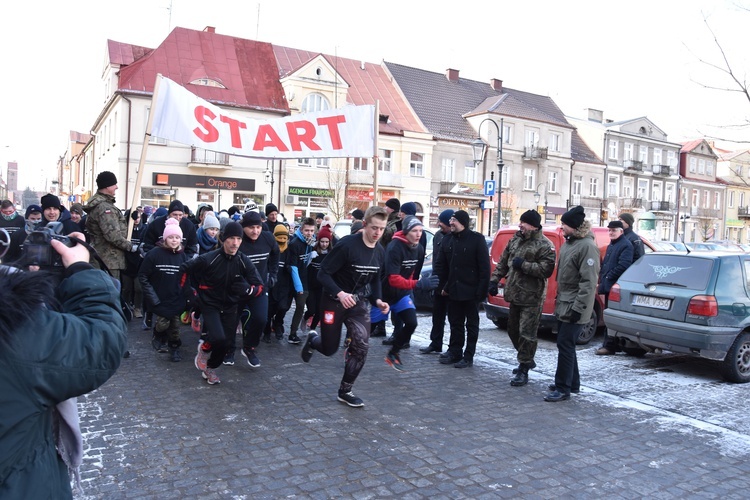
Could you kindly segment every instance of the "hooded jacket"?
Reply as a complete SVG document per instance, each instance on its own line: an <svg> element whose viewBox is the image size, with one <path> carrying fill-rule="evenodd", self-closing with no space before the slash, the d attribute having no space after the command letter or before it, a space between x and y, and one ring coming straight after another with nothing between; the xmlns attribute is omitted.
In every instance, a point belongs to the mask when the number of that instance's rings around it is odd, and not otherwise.
<svg viewBox="0 0 750 500"><path fill-rule="evenodd" d="M127 325L120 306L119 294L109 276L87 264L75 264L63 272L63 279L57 288L50 286L49 274L0 271L0 299L14 307L0 308L0 375L3 381L3 389L0 393L0 498L72 498L67 467L56 450L53 432L53 414L57 405L71 398L91 392L106 382L118 368L126 348Z"/></svg>
<svg viewBox="0 0 750 500"><path fill-rule="evenodd" d="M572 234L566 237L566 242L561 245L557 273L558 287L554 313L558 320L570 323L572 310L581 313L581 319L576 323L585 325L590 319L593 311L597 290L597 285L600 267L600 253L595 241L590 222L586 219L581 226Z"/></svg>
<svg viewBox="0 0 750 500"><path fill-rule="evenodd" d="M386 249L385 253L384 276L382 288L383 294L383 300L391 304L395 304L405 296L409 295L411 290L415 288L417 283L420 278L422 266L424 261L424 249L420 244L412 245L407 241L403 233L399 231L393 235L391 242Z"/></svg>
<svg viewBox="0 0 750 500"><path fill-rule="evenodd" d="M300 227L295 232L289 243L289 248L295 260L292 264L291 272L295 290L298 293L309 290L307 269L312 259L312 254L314 246L309 245L302 233Z"/></svg>
<svg viewBox="0 0 750 500"><path fill-rule="evenodd" d="M490 281L497 283L503 278L507 276L504 292L504 299L515 305L524 306L540 306L544 301L546 296L547 280L554 272L556 255L553 243L545 237L541 229L532 231L527 237L519 230L510 240L504 250L495 270L492 274ZM512 261L518 257L525 259L520 270L512 267Z"/></svg>

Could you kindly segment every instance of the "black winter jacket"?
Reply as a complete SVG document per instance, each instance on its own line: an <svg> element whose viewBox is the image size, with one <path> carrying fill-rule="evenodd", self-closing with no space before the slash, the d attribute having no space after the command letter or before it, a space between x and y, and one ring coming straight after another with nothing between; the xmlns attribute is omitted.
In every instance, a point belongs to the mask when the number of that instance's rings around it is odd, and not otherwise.
<svg viewBox="0 0 750 500"><path fill-rule="evenodd" d="M490 277L490 264L487 244L482 234L465 228L462 232L453 232L451 238L443 238L434 267L440 279L438 290L447 292L449 300L467 301L472 300L479 302L485 299Z"/></svg>

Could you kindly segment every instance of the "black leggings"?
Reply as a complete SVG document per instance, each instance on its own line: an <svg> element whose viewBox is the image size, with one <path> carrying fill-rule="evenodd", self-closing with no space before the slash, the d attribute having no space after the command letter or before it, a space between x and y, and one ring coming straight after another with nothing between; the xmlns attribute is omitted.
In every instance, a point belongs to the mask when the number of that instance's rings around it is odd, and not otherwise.
<svg viewBox="0 0 750 500"><path fill-rule="evenodd" d="M417 310L409 308L396 313L391 312L392 316L392 322L395 324L400 324L398 328L394 329L393 340L393 344L390 352L396 354L398 353L403 346L409 343L412 335L418 325L416 311Z"/></svg>
<svg viewBox="0 0 750 500"><path fill-rule="evenodd" d="M351 386L355 381L364 366L369 348L370 320L370 304L364 300L360 300L351 309L345 309L340 302L331 298L327 294L323 294L320 311L322 316L321 329L321 334L313 343L313 347L325 356L331 356L336 352L341 344L342 327L346 326L347 336L351 338L345 361L345 368L342 383Z"/></svg>

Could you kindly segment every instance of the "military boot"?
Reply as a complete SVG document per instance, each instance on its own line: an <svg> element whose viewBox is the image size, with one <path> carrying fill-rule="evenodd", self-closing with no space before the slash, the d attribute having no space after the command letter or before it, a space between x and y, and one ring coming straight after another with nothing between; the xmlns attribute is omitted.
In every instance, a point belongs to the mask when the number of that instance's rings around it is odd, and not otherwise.
<svg viewBox="0 0 750 500"><path fill-rule="evenodd" d="M510 381L510 385L516 387L522 386L528 384L528 373L530 366L525 363L521 363L519 366L515 375Z"/></svg>

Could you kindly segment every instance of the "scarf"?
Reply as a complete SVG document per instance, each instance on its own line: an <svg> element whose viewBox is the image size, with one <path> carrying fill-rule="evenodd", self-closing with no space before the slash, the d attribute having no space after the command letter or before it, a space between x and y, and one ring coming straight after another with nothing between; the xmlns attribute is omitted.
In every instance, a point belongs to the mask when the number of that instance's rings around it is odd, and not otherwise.
<svg viewBox="0 0 750 500"><path fill-rule="evenodd" d="M216 238L212 238L205 231L203 227L200 227L197 232L197 236L198 242L203 252L209 251L215 249L218 242Z"/></svg>
<svg viewBox="0 0 750 500"><path fill-rule="evenodd" d="M7 215L0 213L0 216L6 221L11 221L15 219L18 215L18 211L14 211L11 215Z"/></svg>
<svg viewBox="0 0 750 500"><path fill-rule="evenodd" d="M304 264L305 266L309 265L310 261L312 260L312 256L311 252L316 243L316 239L314 235L308 238L303 235L300 226L295 232L295 236L306 243L306 248L304 258Z"/></svg>
<svg viewBox="0 0 750 500"><path fill-rule="evenodd" d="M276 235L275 238L278 244L281 253L282 253L287 249L288 243L288 236L283 234L279 235Z"/></svg>

